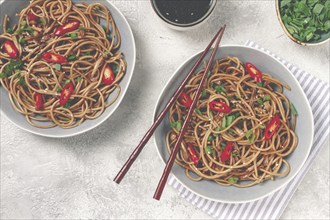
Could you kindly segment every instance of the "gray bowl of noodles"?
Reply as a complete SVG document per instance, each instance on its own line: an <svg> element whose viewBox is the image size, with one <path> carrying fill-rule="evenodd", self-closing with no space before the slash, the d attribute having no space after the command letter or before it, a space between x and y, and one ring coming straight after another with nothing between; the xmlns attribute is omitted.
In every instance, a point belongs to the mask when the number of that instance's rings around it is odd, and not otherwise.
<svg viewBox="0 0 330 220"><path fill-rule="evenodd" d="M275 192L292 180L302 167L309 154L313 140L314 126L311 108L305 95L298 82L289 70L278 61L264 52L244 46L220 46L212 72L208 77L207 88L202 92L188 129L185 134L174 165L172 169L172 175L184 186L195 194L214 201L228 203L241 203L255 201ZM184 98L177 101L155 132L156 147L161 160L165 163L169 157L169 151L173 146L186 114L187 108L203 72L201 68L186 86ZM158 115L180 83L202 53L198 53L190 58L179 67L164 88L159 98L155 109L154 118ZM258 75L255 69L251 72L246 69L248 61L261 71L262 80L258 80Z"/></svg>
<svg viewBox="0 0 330 220"><path fill-rule="evenodd" d="M65 0L60 1L34 1L30 2L26 0L16 1L5 0L0 3L1 16L0 20L1 30L0 44L2 48L0 56L1 64L0 110L2 114L19 127L25 130L38 135L57 138L74 136L93 129L110 117L120 104L129 86L134 70L136 58L136 51L134 37L128 22L120 11L107 0L85 2ZM9 19L5 20L3 15L7 15ZM14 16L21 12L20 17Z"/></svg>

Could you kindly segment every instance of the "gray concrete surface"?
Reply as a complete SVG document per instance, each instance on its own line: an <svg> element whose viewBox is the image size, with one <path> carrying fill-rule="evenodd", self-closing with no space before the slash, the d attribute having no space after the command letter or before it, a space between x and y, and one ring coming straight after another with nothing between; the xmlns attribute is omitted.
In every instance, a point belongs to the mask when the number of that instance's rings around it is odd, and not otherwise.
<svg viewBox="0 0 330 220"><path fill-rule="evenodd" d="M114 4L124 13L132 27L136 40L138 53L136 70L129 90L124 100L114 115L101 126L85 134L76 137L58 140L35 136L17 128L5 118L1 116L1 219L86 219L90 218L135 219L209 219L211 218L178 196L176 191L167 185L161 201L157 202L152 197L163 168L162 164L156 153L154 144L151 140L121 185L115 184L112 180L119 169L151 123L155 103L163 87L175 69L185 60L193 54L203 49L217 28L224 23L228 25L223 44L244 44L249 38L325 81L329 82L329 44L315 47L302 47L290 41L284 34L276 18L274 1L245 1L227 0L219 1L217 7L210 20L199 29L187 32L177 32L169 29L158 21L147 0L132 0L126 1L114 0ZM327 143L283 214L282 219L329 219L329 143Z"/></svg>

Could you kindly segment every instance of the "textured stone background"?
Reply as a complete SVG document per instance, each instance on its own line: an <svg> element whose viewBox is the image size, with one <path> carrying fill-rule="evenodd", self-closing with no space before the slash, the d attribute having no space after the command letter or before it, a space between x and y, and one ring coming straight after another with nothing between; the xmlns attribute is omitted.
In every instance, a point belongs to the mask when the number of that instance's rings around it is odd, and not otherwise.
<svg viewBox="0 0 330 220"><path fill-rule="evenodd" d="M207 219L211 218L184 200L177 196L177 192L167 186L160 202L154 201L152 197L163 168L152 140L147 146L121 185L116 185L112 180L119 169L151 123L154 106L161 90L176 68L191 55L203 49L219 26L224 24L228 25L223 44L243 44L250 39L269 49L291 62L326 81L329 82L329 44L315 47L302 47L291 42L284 34L276 18L274 1L247 1L225 0L219 1L217 7L210 20L199 29L186 32L177 32L169 29L158 21L148 0L132 0L124 1L114 0L114 4L124 13L133 29L137 44L137 65L130 88L124 100L113 116L102 125L90 132L76 137L59 140L35 136L17 128L5 118L1 116L1 219L74 219L101 218L124 219ZM282 218L287 219L329 219L329 142L317 159L292 199Z"/></svg>

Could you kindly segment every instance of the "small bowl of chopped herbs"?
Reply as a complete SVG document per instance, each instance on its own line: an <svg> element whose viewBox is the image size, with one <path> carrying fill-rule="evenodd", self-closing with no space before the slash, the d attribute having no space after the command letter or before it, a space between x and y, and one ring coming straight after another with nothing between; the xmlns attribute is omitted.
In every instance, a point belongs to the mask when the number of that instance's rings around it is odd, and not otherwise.
<svg viewBox="0 0 330 220"><path fill-rule="evenodd" d="M318 45L330 41L330 0L276 0L276 9L278 18L283 29L290 39L299 44L307 46L312 45Z"/></svg>

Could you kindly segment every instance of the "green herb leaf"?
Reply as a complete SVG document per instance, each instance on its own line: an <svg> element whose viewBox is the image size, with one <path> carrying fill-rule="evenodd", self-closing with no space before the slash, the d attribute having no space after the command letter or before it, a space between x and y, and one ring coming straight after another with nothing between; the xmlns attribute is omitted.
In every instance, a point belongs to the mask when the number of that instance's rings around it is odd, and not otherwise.
<svg viewBox="0 0 330 220"><path fill-rule="evenodd" d="M57 87L56 90L57 93L59 93L63 90L59 87Z"/></svg>
<svg viewBox="0 0 330 220"><path fill-rule="evenodd" d="M0 72L0 78L2 78L2 79L6 77L6 74L2 72Z"/></svg>
<svg viewBox="0 0 330 220"><path fill-rule="evenodd" d="M89 52L85 52L81 54L84 56L88 56L91 55L91 54L90 50Z"/></svg>
<svg viewBox="0 0 330 220"><path fill-rule="evenodd" d="M290 108L291 112L293 115L294 116L298 116L298 113L293 103L290 103Z"/></svg>
<svg viewBox="0 0 330 220"><path fill-rule="evenodd" d="M236 184L238 182L239 178L237 177L230 177L228 180L228 182L232 184Z"/></svg>
<svg viewBox="0 0 330 220"><path fill-rule="evenodd" d="M66 85L72 81L69 79L68 79L66 80L64 85Z"/></svg>
<svg viewBox="0 0 330 220"><path fill-rule="evenodd" d="M61 66L60 64L55 64L54 67L56 70L60 71L62 67Z"/></svg>
<svg viewBox="0 0 330 220"><path fill-rule="evenodd" d="M212 141L214 138L214 137L210 135L209 134L208 141Z"/></svg>
<svg viewBox="0 0 330 220"><path fill-rule="evenodd" d="M258 99L257 101L258 105L263 105L263 100L262 99Z"/></svg>
<svg viewBox="0 0 330 220"><path fill-rule="evenodd" d="M102 9L98 6L93 7L97 10L98 10Z"/></svg>

